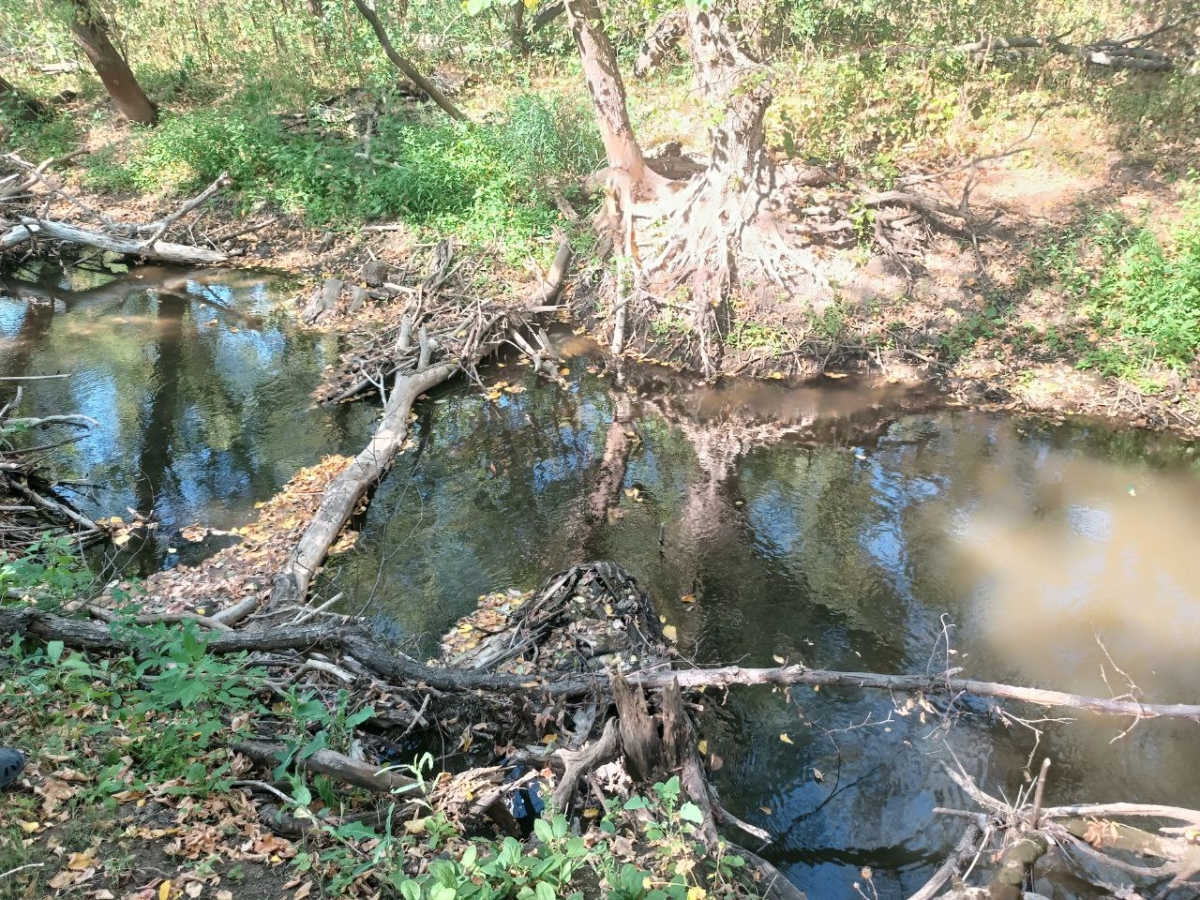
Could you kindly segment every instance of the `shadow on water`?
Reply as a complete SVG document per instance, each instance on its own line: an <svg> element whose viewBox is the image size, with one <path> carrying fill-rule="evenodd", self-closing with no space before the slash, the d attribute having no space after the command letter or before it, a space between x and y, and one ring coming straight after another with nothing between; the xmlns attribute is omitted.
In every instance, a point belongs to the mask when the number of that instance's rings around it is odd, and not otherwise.
<svg viewBox="0 0 1200 900"><path fill-rule="evenodd" d="M497 401L461 391L443 393L420 411L416 450L402 456L371 506L358 547L330 576L360 609L386 614L425 650L487 590L535 587L550 572L589 558L617 559L642 581L678 632L681 654L698 662L770 665L778 658L831 668L920 673L961 665L968 676L1108 695L1130 690L1105 653L1133 678L1146 699L1186 701L1200 690L1200 570L1189 559L1200 542L1200 467L1190 446L1083 421L1059 426L931 406L930 398L895 385L827 380L815 387L760 383L709 387L657 368L608 373L587 347L567 342L569 373L559 386L536 380L515 366L495 370ZM1130 723L1095 717L1073 722L1006 723L978 702L963 700L952 711L865 691L746 688L713 698L703 722L716 780L734 812L777 836L768 853L813 898L850 898L868 866L881 898L900 898L920 884L960 836L961 823L934 816L933 807L965 804L939 767L952 753L993 791L1013 794L1045 753L1052 756L1051 800L1200 803L1194 772L1194 726L1147 722L1110 744ZM1066 873L1047 872L1040 887L1051 897L1083 897Z"/></svg>
<svg viewBox="0 0 1200 900"><path fill-rule="evenodd" d="M88 415L100 423L84 440L60 452L54 462L64 477L81 478L70 497L91 516L155 510L162 524L132 555L145 572L180 560L193 561L213 547L190 545L178 532L194 521L221 531L247 523L255 503L269 498L298 469L330 453L357 452L369 433L374 414L368 407L313 408L309 396L324 366L336 359L336 338L293 330L273 308L289 293L287 280L258 273L214 270L195 272L148 266L120 274L49 267L7 275L0 282L0 376L71 373L68 379L25 382L22 411L33 416L68 412Z"/></svg>

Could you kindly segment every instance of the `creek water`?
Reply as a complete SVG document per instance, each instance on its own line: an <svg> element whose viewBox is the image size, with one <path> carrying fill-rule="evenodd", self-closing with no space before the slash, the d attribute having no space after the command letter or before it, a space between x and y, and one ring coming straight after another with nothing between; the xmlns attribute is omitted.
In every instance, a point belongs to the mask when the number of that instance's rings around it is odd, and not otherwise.
<svg viewBox="0 0 1200 900"><path fill-rule="evenodd" d="M269 498L300 468L330 453L357 452L369 435L376 412L364 406L314 410L309 396L324 366L336 360L337 339L299 331L277 309L290 287L285 279L228 270L189 271L147 266L119 274L47 265L8 274L0 282L0 376L71 374L69 378L25 381L18 415L85 414L100 423L53 457L61 476L83 481L67 495L88 515L130 517L128 510L156 513L161 525L127 547L122 563L148 571L213 551L220 538L197 545L181 538L179 529L197 522L222 532L250 521L255 503ZM0 382L4 398L10 397L16 382Z"/></svg>
<svg viewBox="0 0 1200 900"><path fill-rule="evenodd" d="M799 386L770 382L706 386L658 367L628 365L618 372L588 343L560 334L563 375L552 383L510 360L488 371L494 401L462 386L442 390L418 407L413 442L374 496L355 551L333 560L327 573L358 610L384 617L424 652L488 590L533 588L569 563L612 558L633 572L677 631L682 655L697 662L772 665L777 658L835 669L922 673L961 666L965 676L1107 696L1132 692L1149 701L1195 702L1200 693L1200 516L1200 462L1188 443L1093 422L1050 423L946 408L904 386L837 378ZM0 374L75 373L65 381L28 382L25 414L79 411L102 422L86 440L64 451L62 463L98 485L84 500L96 513L154 506L164 519L163 534L141 560L169 566L170 530L195 520L218 528L240 523L300 465L363 446L376 412L367 404L312 410L307 395L337 350L332 338L294 332L270 312L285 287L243 275L150 273L98 283L28 278L0 298ZM969 806L940 767L956 758L989 792L1014 796L1045 754L1053 758L1048 802L1142 801L1200 806L1196 724L1124 720L1051 711L1030 722L1004 720L970 697L928 708L877 691L752 688L710 696L702 722L715 780L732 812L776 835L766 854L813 898L879 897L902 898L925 879L960 837L962 822L933 814L934 806ZM1046 869L1038 887L1051 898L1087 898L1096 893L1063 871ZM599 490L601 471L618 473L611 489Z"/></svg>

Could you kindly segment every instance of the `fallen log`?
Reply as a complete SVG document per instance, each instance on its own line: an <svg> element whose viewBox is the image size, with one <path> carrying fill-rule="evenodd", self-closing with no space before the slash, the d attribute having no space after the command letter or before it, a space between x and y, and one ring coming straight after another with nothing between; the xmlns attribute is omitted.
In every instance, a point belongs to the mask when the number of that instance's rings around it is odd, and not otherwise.
<svg viewBox="0 0 1200 900"><path fill-rule="evenodd" d="M380 768L327 749L319 749L307 755L294 753L285 743L259 740L244 740L234 745L232 749L262 765L274 768L287 759L296 770L309 770L373 792L386 793L408 792L417 789L418 783L413 779L401 775L393 769Z"/></svg>
<svg viewBox="0 0 1200 900"><path fill-rule="evenodd" d="M1200 705L1142 703L1135 701L1096 698L1058 691L937 675L892 675L815 669L796 665L758 669L733 666L626 673L628 684L646 689L662 689L677 680L681 688L724 687L735 685L777 685L839 686L936 695L970 695L1121 716L1200 720ZM351 623L282 626L260 631L217 632L210 636L206 648L213 653L316 649L345 652L384 680L423 684L445 692L490 691L568 698L610 694L608 674L554 678L497 674L475 670L463 671L428 665L383 647ZM44 639L61 640L71 647L127 652L137 650L133 643L104 625L61 616L31 607L0 607L0 637L25 632ZM1089 814L1086 808L1048 808L1043 816Z"/></svg>
<svg viewBox="0 0 1200 900"><path fill-rule="evenodd" d="M372 28L381 47L390 61L398 69L436 104L451 117L460 121L469 121L467 116L452 103L437 86L419 72L411 62L400 56L394 48L381 21L375 11L362 0L353 0L354 5L360 14Z"/></svg>
<svg viewBox="0 0 1200 900"><path fill-rule="evenodd" d="M879 52L890 59L913 55L926 55L938 53L988 57L1010 54L1017 55L1039 50L1074 57L1089 65L1105 68L1147 72L1169 72L1176 66L1171 57L1158 51L1132 46L1192 20L1197 16L1188 16L1145 34L1121 40L1104 38L1085 44L1065 43L1064 36L1042 38L1030 36L993 36L948 47L931 47L896 45L860 52L860 59Z"/></svg>
<svg viewBox="0 0 1200 900"><path fill-rule="evenodd" d="M48 172L53 166L64 164L87 151L79 150L60 157L48 159L36 166L14 153L4 154L2 161L18 172L0 181L0 220L6 230L0 232L0 251L10 250L42 238L69 244L94 247L108 252L187 265L210 265L228 262L228 255L219 251L161 240L169 230L230 183L228 175L223 173L200 193L183 202L176 210L150 223L121 223L88 206L49 177ZM32 193L37 186L52 198L57 197L69 204L72 211L97 224L97 228L86 228L50 215L49 208L33 204L47 198Z"/></svg>
<svg viewBox="0 0 1200 900"><path fill-rule="evenodd" d="M273 582L270 604L274 606L301 602L307 595L312 580L344 526L352 516L360 501L383 477L408 435L408 416L417 398L462 370L471 368L500 344L493 337L493 331L503 336L505 329L497 327L511 317L519 317L522 308L486 317L477 316L475 321L462 325L458 330L467 335L462 344L460 362L444 362L428 367L433 349L432 340L426 335L421 340L420 355L413 368L397 375L381 421L370 442L349 467L330 484L315 515L295 548ZM556 296L564 281L571 251L569 244L563 241L545 281L534 289L523 306L539 306ZM397 354L407 351L408 346L398 346ZM448 269L448 260L439 268Z"/></svg>
<svg viewBox="0 0 1200 900"><path fill-rule="evenodd" d="M217 251L158 240L153 243L134 239L118 237L57 221L21 216L18 224L0 237L0 250L7 250L31 240L36 236L45 236L67 243L94 247L106 251L175 263L212 265L228 262L227 254Z"/></svg>
<svg viewBox="0 0 1200 900"><path fill-rule="evenodd" d="M307 596L309 585L344 526L352 516L360 500L386 473L408 433L408 416L417 397L451 377L460 367L454 363L444 363L424 371L401 376L397 379L383 416L368 446L357 455L351 465L328 486L319 508L297 545L274 580L270 603L275 606L300 602Z"/></svg>

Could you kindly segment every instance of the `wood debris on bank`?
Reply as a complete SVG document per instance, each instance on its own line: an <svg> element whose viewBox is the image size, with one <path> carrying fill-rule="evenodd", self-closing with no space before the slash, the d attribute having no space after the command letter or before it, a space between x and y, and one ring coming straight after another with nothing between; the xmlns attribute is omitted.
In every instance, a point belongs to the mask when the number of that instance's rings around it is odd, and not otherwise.
<svg viewBox="0 0 1200 900"><path fill-rule="evenodd" d="M84 542L102 538L104 531L103 525L91 520L57 489L58 483L49 465L49 454L54 450L81 441L88 429L99 424L83 415L67 414L31 417L16 415L21 403L23 390L19 379L0 379L0 391L16 382L15 390L7 400L0 399L0 551L23 552L51 535L68 536L73 540Z"/></svg>

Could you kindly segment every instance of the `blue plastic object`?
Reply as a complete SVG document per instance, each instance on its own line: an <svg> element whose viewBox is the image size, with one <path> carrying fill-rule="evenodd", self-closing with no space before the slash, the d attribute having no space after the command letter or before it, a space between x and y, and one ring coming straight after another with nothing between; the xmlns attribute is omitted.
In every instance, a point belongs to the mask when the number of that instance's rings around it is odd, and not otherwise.
<svg viewBox="0 0 1200 900"><path fill-rule="evenodd" d="M14 783L24 770L26 763L25 755L14 748L0 747L0 790Z"/></svg>

